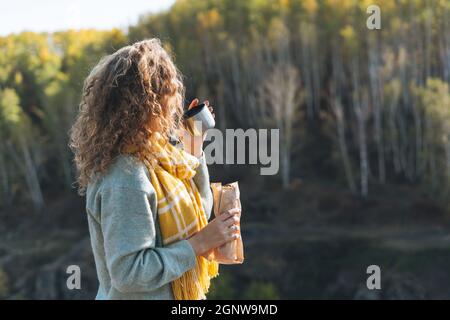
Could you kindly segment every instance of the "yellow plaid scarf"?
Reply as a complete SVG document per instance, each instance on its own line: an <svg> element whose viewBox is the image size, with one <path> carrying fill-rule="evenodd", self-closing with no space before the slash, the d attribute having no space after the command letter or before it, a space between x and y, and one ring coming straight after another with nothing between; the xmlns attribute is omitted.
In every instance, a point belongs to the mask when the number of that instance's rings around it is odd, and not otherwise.
<svg viewBox="0 0 450 320"><path fill-rule="evenodd" d="M159 134L154 132L151 141L158 164L152 167L144 160L149 170L152 184L156 192L158 201L157 206L160 227L164 246L186 238L205 227L208 222L201 201L201 196L192 178L196 174L195 170L199 165L198 158L172 145ZM171 283L174 296L176 300L194 300L205 299L210 286L210 279L218 276L218 262L210 261L202 256L197 256L196 267L185 272L182 276Z"/></svg>

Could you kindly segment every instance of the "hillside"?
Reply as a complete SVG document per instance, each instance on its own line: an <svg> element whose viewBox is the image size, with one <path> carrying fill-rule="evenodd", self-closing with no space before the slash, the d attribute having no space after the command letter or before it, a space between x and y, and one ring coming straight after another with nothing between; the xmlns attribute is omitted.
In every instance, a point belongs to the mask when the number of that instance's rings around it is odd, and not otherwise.
<svg viewBox="0 0 450 320"><path fill-rule="evenodd" d="M450 266L450 224L448 212L436 205L421 190L410 186L392 185L381 188L365 201L325 182L298 181L288 192L280 192L276 186L262 185L257 189L251 181L241 180L243 210L242 227L246 258L243 265L221 266L219 279L214 281L210 298L271 298L294 299L300 298L343 299L449 298L449 292L441 287L441 283L450 281L450 276L447 271ZM49 204L42 213L34 213L26 207L16 211L2 211L0 217L3 222L0 232L0 269L4 271L0 281L0 292L4 298L63 299L92 299L96 294L97 282L85 216L83 198L73 195L48 194L46 200ZM365 289L366 267L377 263L382 269L382 291L376 292ZM80 265L82 272L82 290L66 290L65 267L72 264Z"/></svg>

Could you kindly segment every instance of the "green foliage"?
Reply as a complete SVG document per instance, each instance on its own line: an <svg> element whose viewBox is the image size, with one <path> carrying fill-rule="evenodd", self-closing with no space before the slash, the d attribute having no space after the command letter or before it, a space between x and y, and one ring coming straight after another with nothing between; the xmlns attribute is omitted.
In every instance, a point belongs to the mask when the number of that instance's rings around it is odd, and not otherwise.
<svg viewBox="0 0 450 320"><path fill-rule="evenodd" d="M438 121L438 126L433 126L436 130L438 139L443 139L443 142L448 142L448 136L450 133L450 97L449 84L440 79L432 78L428 78L425 87L418 89L418 94L421 99L422 107L429 116Z"/></svg>
<svg viewBox="0 0 450 320"><path fill-rule="evenodd" d="M0 38L0 131L2 138L0 145L0 195L3 194L4 202L14 198L14 194L26 194L22 190L41 188L37 185L49 182L55 187L64 186L70 189L73 179L71 155L67 145L67 132L73 121L77 108L84 79L95 64L102 56L116 50L128 42L124 33L117 29L109 31L86 30L58 32L53 34L25 32ZM52 169L48 172L42 169L52 163ZM25 180L30 176L36 176L37 181Z"/></svg>
<svg viewBox="0 0 450 320"><path fill-rule="evenodd" d="M448 83L436 78L428 78L425 87L414 87L413 90L417 98L423 113L425 114L425 125L426 133L424 137L424 142L426 146L421 155L422 159L429 169L427 179L433 190L444 202L448 206L448 197L450 194L450 92Z"/></svg>
<svg viewBox="0 0 450 320"><path fill-rule="evenodd" d="M8 296L9 292L8 277L4 270L0 268L0 299L1 299Z"/></svg>
<svg viewBox="0 0 450 320"><path fill-rule="evenodd" d="M348 145L347 166L356 178L361 171L359 156L357 102L368 107L364 123L367 136L368 163L371 179L378 174L375 164L384 150L386 171L410 181L432 180L437 189L449 185L447 177L436 173L446 169L448 120L446 84L450 81L450 67L448 63L448 16L450 8L447 1L436 1L432 6L425 0L403 1L380 0L376 3L382 8L382 31L369 31L366 26L367 8L373 1L333 0L253 0L245 1L223 0L178 0L167 12L142 16L137 24L130 27L127 34L117 29L107 31L87 30L40 33L25 32L0 38L0 128L3 140L0 144L0 171L15 175L3 180L3 189L26 189L23 177L15 172L24 147L30 150L30 168L35 167L37 178L42 185L70 188L73 177L71 154L67 147L67 134L76 113L84 79L100 57L110 53L129 43L151 37L161 37L166 48L174 55L176 64L186 76L187 98L207 98L218 107L218 127L263 127L265 118L284 109L273 106L260 108L272 99L263 88L278 65L289 65L300 73L298 92L306 92L296 117L287 117L293 136L285 141L301 141L289 149L293 169L301 163L312 163L316 172L325 172L326 168L340 168L342 156L333 156L340 152L324 146L336 143L335 116L328 103L336 98L342 103L343 135ZM330 83L336 83L338 98L330 95ZM378 91L380 112L375 109ZM278 94L276 86L271 94ZM29 130L16 130L19 126Z"/></svg>
<svg viewBox="0 0 450 320"><path fill-rule="evenodd" d="M4 130L8 127L13 127L19 123L21 118L21 114L22 110L20 106L20 101L18 96L14 89L6 88L0 92L0 123L1 125L0 130L4 129Z"/></svg>
<svg viewBox="0 0 450 320"><path fill-rule="evenodd" d="M218 277L211 280L211 285L210 290L207 296L208 299L217 300L234 299L236 296L236 291L235 286L233 282L233 279L229 273L220 271Z"/></svg>
<svg viewBox="0 0 450 320"><path fill-rule="evenodd" d="M279 294L277 288L272 283L257 281L252 281L246 290L243 295L243 299L248 300L270 300L279 299Z"/></svg>
<svg viewBox="0 0 450 320"><path fill-rule="evenodd" d="M241 289L242 284L238 284L236 280L231 273L221 271L218 277L212 280L210 290L208 294L208 299L216 300L237 299L260 299L262 300L279 299L279 291L273 283L262 281L251 281L245 285L243 292Z"/></svg>

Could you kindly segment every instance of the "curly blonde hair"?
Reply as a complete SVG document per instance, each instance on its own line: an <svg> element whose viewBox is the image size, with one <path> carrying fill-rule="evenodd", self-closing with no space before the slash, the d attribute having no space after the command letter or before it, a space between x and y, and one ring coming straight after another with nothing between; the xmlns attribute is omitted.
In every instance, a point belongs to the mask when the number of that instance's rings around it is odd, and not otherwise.
<svg viewBox="0 0 450 320"><path fill-rule="evenodd" d="M173 62L171 55L162 47L160 39L154 38L141 41L122 48L112 54L101 59L85 80L78 114L75 122L70 131L70 141L69 145L75 155L74 160L78 172L77 179L79 195L84 195L89 182L95 175L104 173L126 145L131 144L137 147L136 156L141 159L147 158L152 152L149 137L154 132L159 132L164 136L169 137L174 130L179 127L182 117L185 89L182 79L182 75Z"/></svg>

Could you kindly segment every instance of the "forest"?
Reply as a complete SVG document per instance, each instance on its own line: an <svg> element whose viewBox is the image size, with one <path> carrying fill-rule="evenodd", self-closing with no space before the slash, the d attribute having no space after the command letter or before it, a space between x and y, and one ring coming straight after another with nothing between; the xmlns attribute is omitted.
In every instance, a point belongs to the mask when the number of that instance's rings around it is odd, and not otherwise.
<svg viewBox="0 0 450 320"><path fill-rule="evenodd" d="M24 32L0 37L0 239L5 239L0 248L0 298L92 297L96 284L88 243L83 199L76 195L74 158L68 146L68 132L76 115L84 79L100 58L128 44L147 38L159 37L184 76L188 101L196 97L209 100L215 108L218 128L280 129L280 170L277 176L260 176L256 165L211 165L211 179L242 182L243 204L243 237L249 261L241 267L223 267L224 275L212 293L215 298L373 298L372 294L361 289L367 265L378 262L390 270L387 289L374 298L435 297L450 298L449 290L439 283L450 278L444 271L450 266L450 255L444 249L448 245L450 174L450 0L375 0L381 10L381 30L367 29L369 0L178 0L168 11L141 15L138 23L125 30L70 30L51 33ZM80 293L67 292L57 283L52 290L46 284L64 277L63 265L77 260L92 272L85 290ZM29 271L26 279L19 279L14 267L18 262L21 269L34 262L48 272ZM35 243L36 252L12 247L22 238ZM430 255L440 262L434 265L428 263ZM243 283L250 283L242 290L237 289Z"/></svg>

